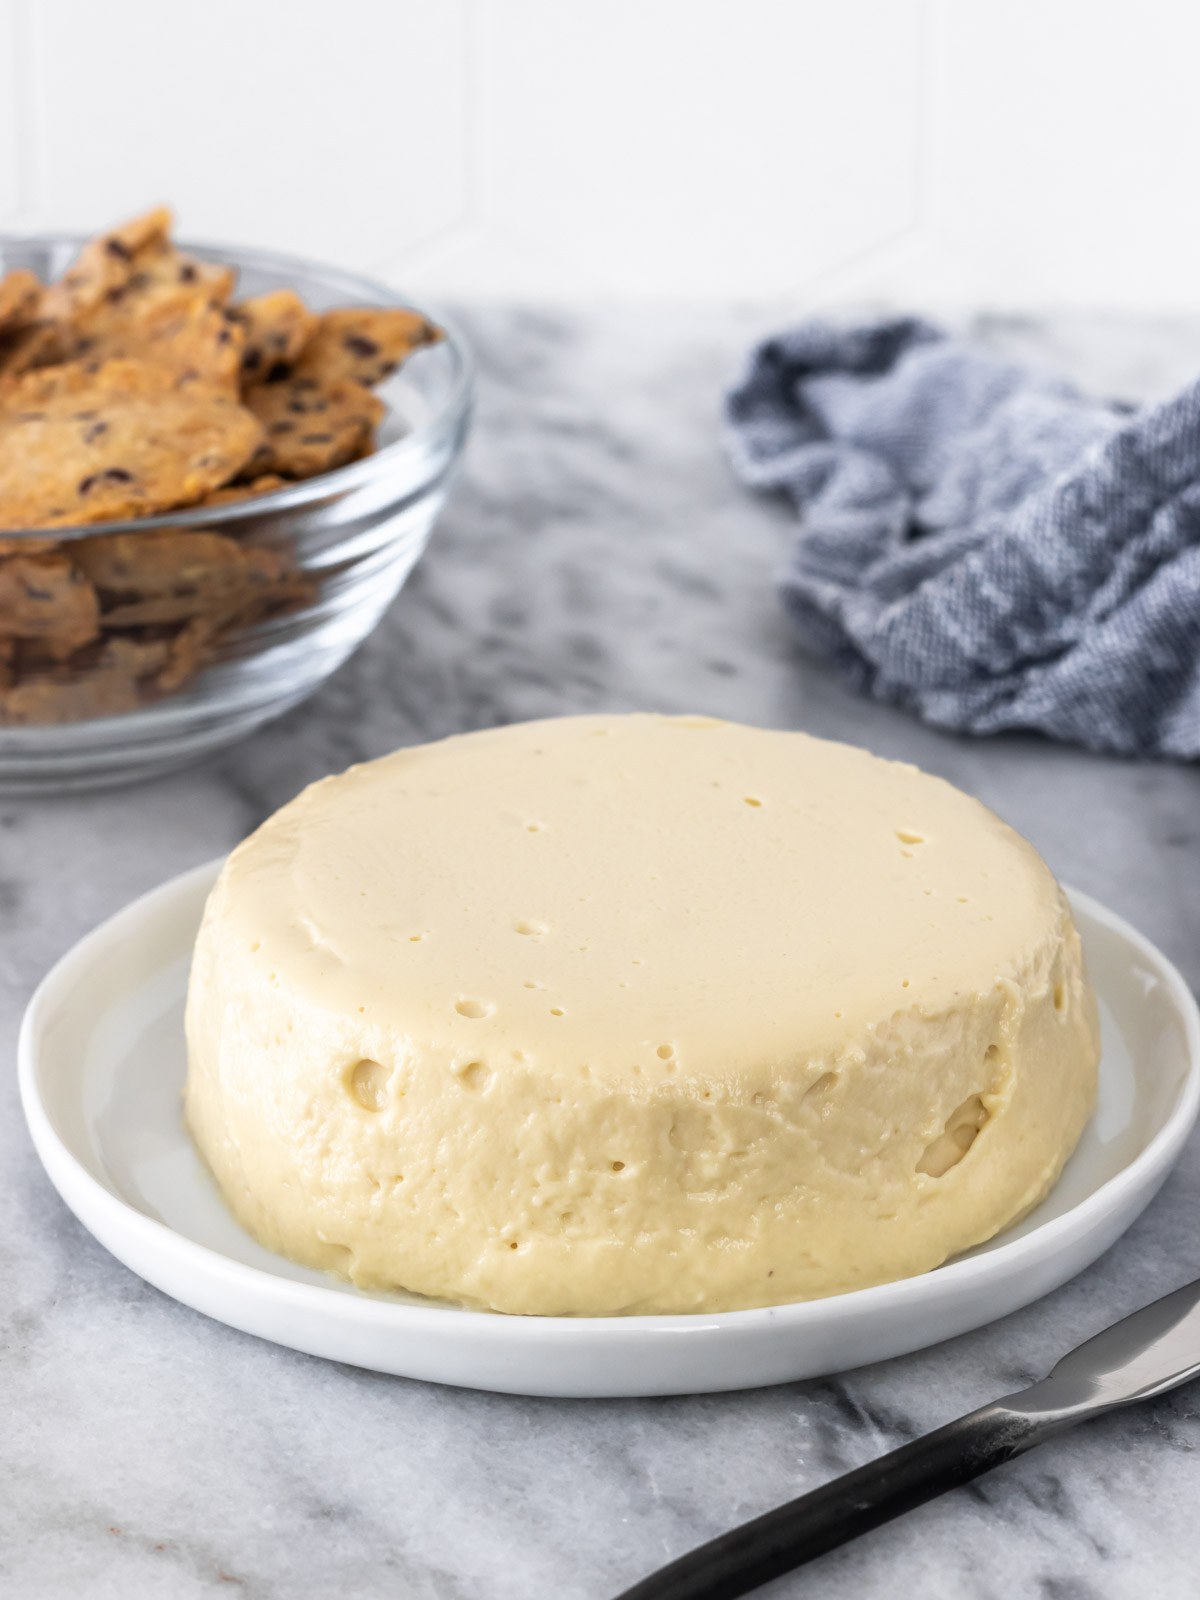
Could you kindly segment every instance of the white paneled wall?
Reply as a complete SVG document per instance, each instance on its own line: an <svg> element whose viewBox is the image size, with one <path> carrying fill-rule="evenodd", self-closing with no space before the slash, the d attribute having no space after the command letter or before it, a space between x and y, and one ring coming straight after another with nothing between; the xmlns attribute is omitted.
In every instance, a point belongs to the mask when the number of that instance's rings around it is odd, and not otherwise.
<svg viewBox="0 0 1200 1600"><path fill-rule="evenodd" d="M827 302L846 297L1041 307L1054 304L1185 310L1200 307L1200 116L1197 111L1200 8L1193 0L726 0L205 0L0 0L0 228L91 227L168 196L191 236L246 242L336 260L432 295Z"/></svg>

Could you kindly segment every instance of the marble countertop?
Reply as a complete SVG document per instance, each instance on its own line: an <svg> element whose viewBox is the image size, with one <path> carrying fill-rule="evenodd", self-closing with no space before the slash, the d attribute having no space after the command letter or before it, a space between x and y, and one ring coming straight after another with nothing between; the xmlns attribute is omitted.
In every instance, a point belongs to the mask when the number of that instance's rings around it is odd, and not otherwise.
<svg viewBox="0 0 1200 1600"><path fill-rule="evenodd" d="M1022 736L968 743L856 698L794 649L771 585L791 530L784 508L750 499L729 480L717 441L716 400L749 340L773 322L761 313L628 311L563 316L495 308L465 317L481 363L479 416L466 470L425 560L375 636L310 703L223 757L143 789L56 800L0 801L0 1022L6 1067L0 1085L0 1592L26 1598L311 1600L329 1595L417 1600L604 1600L682 1549L1040 1374L1072 1343L1200 1271L1200 1148L1194 1143L1148 1213L1098 1265L1043 1302L968 1337L835 1379L713 1397L597 1402L515 1399L390 1379L295 1354L226 1329L165 1298L118 1265L64 1210L36 1161L18 1111L12 1054L21 1010L37 978L80 934L146 888L229 847L310 779L405 743L516 719L591 708L695 710L846 739L919 764L976 793L1032 839L1060 875L1130 917L1200 984L1200 769L1109 760ZM823 1600L919 1593L927 1600L1192 1596L1200 1549L1200 1386L1075 1433L778 1584L769 1593ZM1061 367L1102 393L1159 394L1200 367L1200 324L986 317L975 328L991 345Z"/></svg>

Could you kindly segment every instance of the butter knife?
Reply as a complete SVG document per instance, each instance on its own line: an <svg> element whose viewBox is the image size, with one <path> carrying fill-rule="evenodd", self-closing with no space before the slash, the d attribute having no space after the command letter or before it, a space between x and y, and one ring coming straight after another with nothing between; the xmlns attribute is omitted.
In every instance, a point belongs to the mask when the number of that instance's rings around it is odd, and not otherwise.
<svg viewBox="0 0 1200 1600"><path fill-rule="evenodd" d="M1137 1311L1068 1353L1045 1379L956 1420L704 1544L624 1591L616 1600L734 1600L778 1576L1038 1446L1077 1423L1164 1392L1200 1374L1200 1283L1199 1279Z"/></svg>

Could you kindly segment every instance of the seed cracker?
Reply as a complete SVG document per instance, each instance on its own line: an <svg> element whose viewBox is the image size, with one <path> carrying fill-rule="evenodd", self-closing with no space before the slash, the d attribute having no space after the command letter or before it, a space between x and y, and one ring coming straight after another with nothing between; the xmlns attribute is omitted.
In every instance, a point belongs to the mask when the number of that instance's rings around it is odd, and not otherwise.
<svg viewBox="0 0 1200 1600"><path fill-rule="evenodd" d="M236 475L254 452L263 434L259 422L243 407L204 383L182 381L170 370L139 361L115 360L99 364L73 363L0 382L0 528L41 528L70 526L148 514L191 503Z"/></svg>

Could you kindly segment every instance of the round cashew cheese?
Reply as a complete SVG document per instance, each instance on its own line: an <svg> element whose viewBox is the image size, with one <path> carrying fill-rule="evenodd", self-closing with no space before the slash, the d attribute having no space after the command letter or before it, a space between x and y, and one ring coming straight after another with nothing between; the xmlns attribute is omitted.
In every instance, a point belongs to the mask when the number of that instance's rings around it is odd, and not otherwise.
<svg viewBox="0 0 1200 1600"><path fill-rule="evenodd" d="M196 947L187 1009L189 1127L237 1218L265 1246L373 1289L391 1287L504 1313L597 1315L725 1310L824 1296L924 1272L1002 1229L1048 1193L1092 1111L1099 1029L1074 923L1058 885L1034 849L982 805L939 779L838 743L695 717L614 714L532 722L407 749L312 785L233 852L210 898Z"/></svg>

